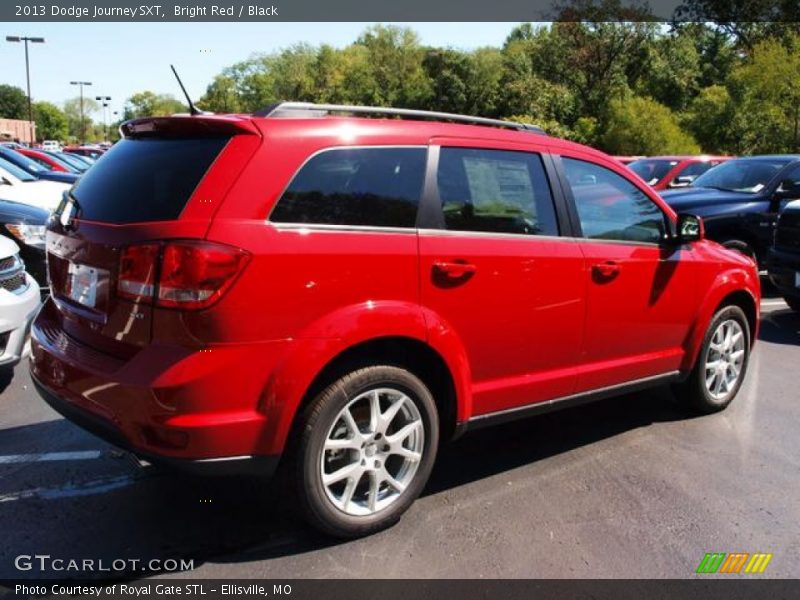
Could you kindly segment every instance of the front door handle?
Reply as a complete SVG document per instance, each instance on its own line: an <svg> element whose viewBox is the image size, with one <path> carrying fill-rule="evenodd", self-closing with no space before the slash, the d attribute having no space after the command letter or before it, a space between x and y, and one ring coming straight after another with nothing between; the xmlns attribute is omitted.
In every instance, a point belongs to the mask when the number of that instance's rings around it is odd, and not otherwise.
<svg viewBox="0 0 800 600"><path fill-rule="evenodd" d="M453 261L437 261L433 263L433 269L435 273L446 276L450 278L461 278L476 273L476 265L467 262Z"/></svg>
<svg viewBox="0 0 800 600"><path fill-rule="evenodd" d="M621 269L620 263L610 260L593 265L592 269L594 273L604 278L609 278L614 277L620 273Z"/></svg>

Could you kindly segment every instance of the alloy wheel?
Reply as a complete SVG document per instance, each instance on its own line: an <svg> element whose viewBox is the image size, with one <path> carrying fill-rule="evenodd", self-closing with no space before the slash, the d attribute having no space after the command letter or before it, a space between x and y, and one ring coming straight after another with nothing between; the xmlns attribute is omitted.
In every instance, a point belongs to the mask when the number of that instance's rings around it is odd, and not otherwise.
<svg viewBox="0 0 800 600"><path fill-rule="evenodd" d="M745 347L746 341L743 329L739 322L733 319L729 319L720 323L712 336L707 352L705 364L705 381L706 389L711 397L717 401L724 401L730 393L735 390L741 376L744 364L746 351Z"/></svg>
<svg viewBox="0 0 800 600"><path fill-rule="evenodd" d="M417 472L424 448L424 427L420 412L413 399L403 391L386 386L363 392L347 403L334 420L325 439L320 464L320 474L325 493L329 501L341 511L352 516L367 516L379 512L394 503L406 490Z"/></svg>

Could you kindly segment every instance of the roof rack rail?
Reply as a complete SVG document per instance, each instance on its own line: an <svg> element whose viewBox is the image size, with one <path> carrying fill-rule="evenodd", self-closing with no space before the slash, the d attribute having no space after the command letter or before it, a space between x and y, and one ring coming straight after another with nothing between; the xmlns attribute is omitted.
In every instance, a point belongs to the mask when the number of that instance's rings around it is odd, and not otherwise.
<svg viewBox="0 0 800 600"><path fill-rule="evenodd" d="M314 116L319 117L334 113L347 113L355 115L382 115L418 119L462 123L495 127L544 134L543 130L536 125L509 121L451 113L397 108L349 105L325 104L319 104L303 102L281 102L268 106L253 113L254 116L279 118L302 117Z"/></svg>

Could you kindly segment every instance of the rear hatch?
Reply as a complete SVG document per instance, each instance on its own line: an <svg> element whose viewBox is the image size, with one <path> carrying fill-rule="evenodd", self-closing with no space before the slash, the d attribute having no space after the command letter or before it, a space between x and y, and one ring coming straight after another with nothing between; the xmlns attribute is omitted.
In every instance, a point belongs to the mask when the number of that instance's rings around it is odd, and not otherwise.
<svg viewBox="0 0 800 600"><path fill-rule="evenodd" d="M152 298L164 246L168 240L202 240L215 213L229 188L260 142L256 129L245 119L202 117L174 117L133 121L123 126L124 137L91 168L65 197L49 222L47 237L48 269L53 299L59 309L60 326L69 336L108 354L127 359L152 339L153 311L158 310Z"/></svg>

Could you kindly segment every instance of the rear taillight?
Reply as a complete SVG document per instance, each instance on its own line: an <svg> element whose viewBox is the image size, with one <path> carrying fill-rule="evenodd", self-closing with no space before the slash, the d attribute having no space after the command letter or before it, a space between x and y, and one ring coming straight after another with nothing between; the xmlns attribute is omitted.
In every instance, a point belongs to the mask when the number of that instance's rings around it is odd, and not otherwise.
<svg viewBox="0 0 800 600"><path fill-rule="evenodd" d="M218 300L235 280L249 259L249 254L241 249L211 242L193 241L177 241L126 247L121 256L118 289L120 296L141 302L153 303L162 307L189 309L201 309L209 306Z"/></svg>
<svg viewBox="0 0 800 600"><path fill-rule="evenodd" d="M149 244L126 247L121 255L118 282L118 294L123 297L140 302L150 303L153 299L155 288L156 267L160 248L158 244Z"/></svg>

